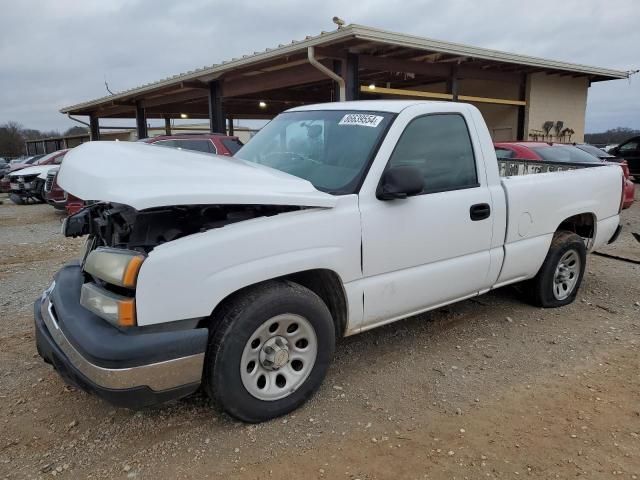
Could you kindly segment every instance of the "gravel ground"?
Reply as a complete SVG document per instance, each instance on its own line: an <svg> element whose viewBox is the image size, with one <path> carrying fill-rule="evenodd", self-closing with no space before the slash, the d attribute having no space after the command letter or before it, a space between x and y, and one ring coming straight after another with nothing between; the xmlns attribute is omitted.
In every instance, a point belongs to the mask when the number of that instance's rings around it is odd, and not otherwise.
<svg viewBox="0 0 640 480"><path fill-rule="evenodd" d="M115 408L67 385L36 355L32 322L32 303L61 265L78 254L82 241L65 239L58 233L62 216L46 205L14 206L5 200L0 215L0 478L252 478L434 479L497 478L640 478L640 284L640 265L592 255L577 302L563 309L543 310L523 304L516 289L508 288L340 341L326 383L309 403L289 416L259 425L244 425L213 409L201 394L163 407L136 412ZM606 253L640 259L640 246L628 232L640 232L640 204L624 212L625 232L616 246L606 248Z"/></svg>

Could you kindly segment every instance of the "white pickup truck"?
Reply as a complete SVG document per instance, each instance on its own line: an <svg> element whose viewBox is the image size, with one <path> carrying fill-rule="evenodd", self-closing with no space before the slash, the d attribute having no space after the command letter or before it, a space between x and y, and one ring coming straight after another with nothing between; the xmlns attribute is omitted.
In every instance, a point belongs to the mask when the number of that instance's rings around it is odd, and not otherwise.
<svg viewBox="0 0 640 480"><path fill-rule="evenodd" d="M227 412L243 421L258 422L290 412L311 396L325 376L338 337L350 335L521 281L530 300L541 307L558 307L573 302L585 271L586 252L616 239L624 177L619 166L604 166L500 178L499 167L490 136L479 110L469 104L415 101L363 101L299 107L278 115L232 158L119 142L89 142L69 152L60 170L59 183L68 193L97 202L69 218L63 228L65 236L89 236L83 260L63 267L35 305L38 352L67 380L118 405L136 408L186 396L200 387Z"/></svg>

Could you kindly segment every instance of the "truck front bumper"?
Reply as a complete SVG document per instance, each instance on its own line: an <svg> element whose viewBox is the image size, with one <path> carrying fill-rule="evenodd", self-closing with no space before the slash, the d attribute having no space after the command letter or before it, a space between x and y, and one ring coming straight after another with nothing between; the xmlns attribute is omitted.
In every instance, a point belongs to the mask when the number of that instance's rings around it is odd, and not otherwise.
<svg viewBox="0 0 640 480"><path fill-rule="evenodd" d="M142 326L125 332L115 328L80 305L80 290L84 279L79 265L68 265L59 271L53 284L35 303L34 311L37 349L41 357L53 366L66 382L98 396L117 406L132 408L141 408L184 397L195 391L200 386L208 335L207 328L150 332Z"/></svg>

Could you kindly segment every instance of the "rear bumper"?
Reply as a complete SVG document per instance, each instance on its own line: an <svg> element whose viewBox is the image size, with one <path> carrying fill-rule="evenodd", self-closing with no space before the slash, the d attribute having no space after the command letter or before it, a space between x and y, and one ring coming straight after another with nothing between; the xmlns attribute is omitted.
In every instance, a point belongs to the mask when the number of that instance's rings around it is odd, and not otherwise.
<svg viewBox="0 0 640 480"><path fill-rule="evenodd" d="M131 333L121 332L79 305L79 289L82 283L82 274L79 266L71 265L63 268L58 274L53 286L36 301L34 310L37 349L41 357L53 366L65 381L116 405L131 408L141 408L183 397L195 391L200 385L208 334L206 329L194 329L147 333Z"/></svg>

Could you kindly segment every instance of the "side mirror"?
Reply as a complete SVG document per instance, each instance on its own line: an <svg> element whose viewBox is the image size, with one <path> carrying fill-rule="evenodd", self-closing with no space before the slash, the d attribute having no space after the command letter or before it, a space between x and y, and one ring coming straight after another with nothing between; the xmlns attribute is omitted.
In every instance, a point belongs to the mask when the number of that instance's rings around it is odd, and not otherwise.
<svg viewBox="0 0 640 480"><path fill-rule="evenodd" d="M416 195L422 192L424 188L424 179L422 173L418 168L409 166L391 167L383 173L380 184L377 191L377 198L381 200L389 200L406 198L410 196Z"/></svg>

